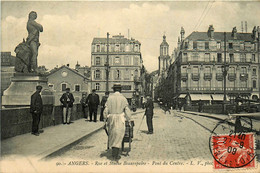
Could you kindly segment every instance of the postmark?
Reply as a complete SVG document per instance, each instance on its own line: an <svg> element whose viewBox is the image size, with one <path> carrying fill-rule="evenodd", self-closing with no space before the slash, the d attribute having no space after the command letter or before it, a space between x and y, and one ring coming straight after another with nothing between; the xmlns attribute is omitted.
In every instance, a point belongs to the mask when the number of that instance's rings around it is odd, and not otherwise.
<svg viewBox="0 0 260 173"><path fill-rule="evenodd" d="M230 132L223 135L224 134L217 134L217 128L214 128L214 129L211 136L209 141L210 145L210 151L214 159L213 165L215 170L216 169L241 168L255 168L256 165L255 160L256 155L255 150L255 140L254 133L242 132L235 132L231 129L224 126L225 122L218 124L219 129L225 129L222 127L226 127L226 131Z"/></svg>

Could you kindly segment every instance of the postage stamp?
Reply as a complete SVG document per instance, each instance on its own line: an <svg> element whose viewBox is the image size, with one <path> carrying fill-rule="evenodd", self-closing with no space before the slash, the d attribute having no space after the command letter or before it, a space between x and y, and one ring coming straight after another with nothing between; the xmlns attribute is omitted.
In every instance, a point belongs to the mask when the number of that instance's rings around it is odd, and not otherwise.
<svg viewBox="0 0 260 173"><path fill-rule="evenodd" d="M252 133L235 133L231 132L230 134L224 135L213 135L211 138L211 153L214 159L214 164L213 164L215 169L240 168L254 168L256 164L255 161L255 141L254 134Z"/></svg>

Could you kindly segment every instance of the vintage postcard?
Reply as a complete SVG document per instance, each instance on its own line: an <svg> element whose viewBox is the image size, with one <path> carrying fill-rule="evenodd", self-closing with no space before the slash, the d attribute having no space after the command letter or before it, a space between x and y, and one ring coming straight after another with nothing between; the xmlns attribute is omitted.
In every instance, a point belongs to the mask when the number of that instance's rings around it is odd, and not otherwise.
<svg viewBox="0 0 260 173"><path fill-rule="evenodd" d="M260 5L259 0L245 1L211 0L135 1L90 1L64 0L16 1L1 1L1 147L0 172L6 173L23 172L138 172L210 172L260 172L259 164L260 144Z"/></svg>

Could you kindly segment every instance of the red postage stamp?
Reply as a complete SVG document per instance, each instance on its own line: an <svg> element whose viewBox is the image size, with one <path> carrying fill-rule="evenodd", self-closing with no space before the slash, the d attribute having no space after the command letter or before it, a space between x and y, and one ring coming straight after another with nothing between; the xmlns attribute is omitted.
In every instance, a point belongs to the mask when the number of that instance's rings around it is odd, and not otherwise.
<svg viewBox="0 0 260 173"><path fill-rule="evenodd" d="M211 152L214 158L214 169L235 168L254 168L256 164L255 161L255 141L254 134L252 133L240 133L236 134L236 133L231 134L227 135L213 135L211 139Z"/></svg>

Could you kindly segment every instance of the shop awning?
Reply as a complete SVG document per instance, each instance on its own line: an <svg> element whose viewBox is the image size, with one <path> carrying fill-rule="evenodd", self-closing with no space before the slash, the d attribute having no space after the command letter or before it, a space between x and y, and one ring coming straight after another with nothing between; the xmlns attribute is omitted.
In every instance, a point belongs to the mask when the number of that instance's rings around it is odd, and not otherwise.
<svg viewBox="0 0 260 173"><path fill-rule="evenodd" d="M180 94L178 98L185 98L187 94Z"/></svg>
<svg viewBox="0 0 260 173"><path fill-rule="evenodd" d="M190 96L192 101L203 100L212 100L211 96L208 94L190 94Z"/></svg>
<svg viewBox="0 0 260 173"><path fill-rule="evenodd" d="M213 100L218 101L223 101L224 97L224 95L222 94L212 94L212 96ZM229 101L228 95L226 98L227 101Z"/></svg>

